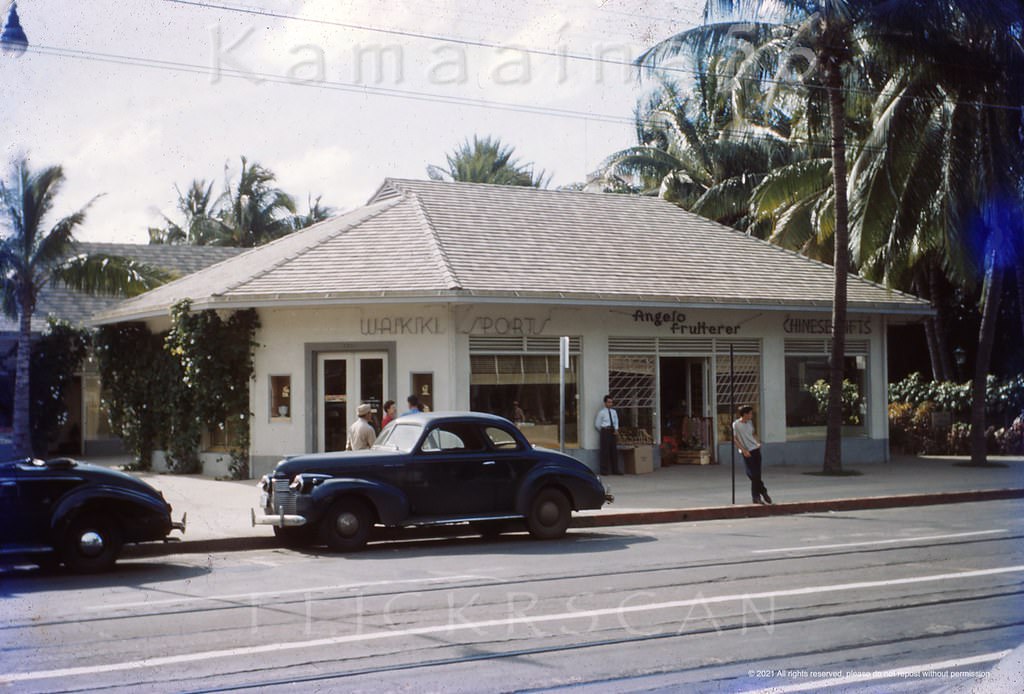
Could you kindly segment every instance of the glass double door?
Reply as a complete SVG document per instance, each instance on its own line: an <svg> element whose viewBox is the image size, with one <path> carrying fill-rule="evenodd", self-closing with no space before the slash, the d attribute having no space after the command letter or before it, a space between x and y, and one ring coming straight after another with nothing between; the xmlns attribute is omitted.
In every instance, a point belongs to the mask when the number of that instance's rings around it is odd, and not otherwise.
<svg viewBox="0 0 1024 694"><path fill-rule="evenodd" d="M378 432L383 412L384 395L387 390L386 375L387 357L385 353L368 352L364 353L320 353L317 360L319 413L318 432L318 451L345 450L348 426L356 419L358 406L362 403L368 403L372 409L370 421Z"/></svg>

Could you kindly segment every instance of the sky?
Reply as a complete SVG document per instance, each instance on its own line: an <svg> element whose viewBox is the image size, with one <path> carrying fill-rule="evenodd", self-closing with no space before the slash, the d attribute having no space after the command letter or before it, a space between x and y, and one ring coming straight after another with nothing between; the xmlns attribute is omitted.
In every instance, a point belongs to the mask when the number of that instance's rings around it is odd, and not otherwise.
<svg viewBox="0 0 1024 694"><path fill-rule="evenodd" d="M220 193L226 176L237 176L240 155L271 169L304 212L308 195L341 212L364 204L387 177L425 179L428 164L445 165L445 155L473 135L497 137L514 148L518 159L550 174L552 188L582 181L611 153L636 143L631 113L645 88L628 63L652 44L698 23L703 0L386 0L19 0L18 11L31 48L20 57L0 56L0 121L4 126L5 180L15 158L27 154L33 169L60 163L67 179L51 221L91 203L77 239L146 244L149 226L164 226L163 214L177 221L175 185L185 190L193 179L207 179Z"/></svg>

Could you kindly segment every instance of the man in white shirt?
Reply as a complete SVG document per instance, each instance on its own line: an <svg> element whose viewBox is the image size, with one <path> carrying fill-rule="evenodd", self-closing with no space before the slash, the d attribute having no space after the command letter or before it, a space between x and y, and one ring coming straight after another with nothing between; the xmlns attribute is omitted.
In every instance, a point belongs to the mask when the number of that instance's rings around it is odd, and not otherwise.
<svg viewBox="0 0 1024 694"><path fill-rule="evenodd" d="M350 426L348 432L348 439L346 448L349 450L363 450L371 448L376 438L376 434L373 428L368 421L372 411L371 405L367 403L363 403L358 406L357 413L358 417Z"/></svg>
<svg viewBox="0 0 1024 694"><path fill-rule="evenodd" d="M623 474L619 461L616 437L619 429L619 422L617 413L612 407L613 401L610 395L605 395L603 399L604 405L598 412L595 421L595 428L599 431L600 451L599 455L600 463L600 470L602 475L614 474L619 475Z"/></svg>
<svg viewBox="0 0 1024 694"><path fill-rule="evenodd" d="M744 406L739 409L740 418L733 422L734 443L738 451L743 455L746 469L746 473L751 482L752 503L757 504L772 504L772 501L762 480L761 474L761 444L756 438L752 421L753 413L753 408L749 406Z"/></svg>

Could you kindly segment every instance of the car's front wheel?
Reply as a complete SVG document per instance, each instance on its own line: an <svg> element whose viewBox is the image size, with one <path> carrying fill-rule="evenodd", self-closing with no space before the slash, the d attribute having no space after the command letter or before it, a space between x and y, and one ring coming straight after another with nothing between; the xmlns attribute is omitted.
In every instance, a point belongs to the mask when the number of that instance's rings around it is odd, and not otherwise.
<svg viewBox="0 0 1024 694"><path fill-rule="evenodd" d="M115 520L106 515L95 513L86 513L78 516L70 523L64 535L60 550L61 558L67 567L77 573L91 573L109 570L115 563L123 544L121 531Z"/></svg>
<svg viewBox="0 0 1024 694"><path fill-rule="evenodd" d="M357 551L363 548L367 542L372 524L372 515L369 507L361 498L346 497L334 502L321 522L321 539L332 550L343 552Z"/></svg>
<svg viewBox="0 0 1024 694"><path fill-rule="evenodd" d="M571 508L569 500L563 492L553 487L546 487L539 492L532 501L527 519L528 530L533 537L540 539L555 539L564 536L568 528L571 518Z"/></svg>

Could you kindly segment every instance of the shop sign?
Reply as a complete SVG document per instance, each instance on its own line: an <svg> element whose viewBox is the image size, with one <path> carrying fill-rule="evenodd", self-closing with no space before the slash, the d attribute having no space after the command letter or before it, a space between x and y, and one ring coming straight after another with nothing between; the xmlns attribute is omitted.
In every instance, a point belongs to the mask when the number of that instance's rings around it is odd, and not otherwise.
<svg viewBox="0 0 1024 694"><path fill-rule="evenodd" d="M550 318L540 319L529 317L501 317L479 316L474 319L468 333L482 335L503 335L530 336L541 335L545 326L549 322Z"/></svg>
<svg viewBox="0 0 1024 694"><path fill-rule="evenodd" d="M826 335L833 334L831 319L803 318L795 318L787 316L783 323L783 329L786 334ZM873 334L870 318L849 320L846 324L846 334L851 335L861 335L865 336Z"/></svg>
<svg viewBox="0 0 1024 694"><path fill-rule="evenodd" d="M440 324L440 320L436 317L384 317L382 318L364 318L360 320L361 333L365 336L376 335L422 335L427 334L434 335L443 333Z"/></svg>
<svg viewBox="0 0 1024 694"><path fill-rule="evenodd" d="M654 325L656 327L667 326L673 334L686 335L735 335L739 333L740 324L726 324L722 323L712 324L705 321L689 322L685 313L678 311L646 311L638 309L632 315L634 322Z"/></svg>

